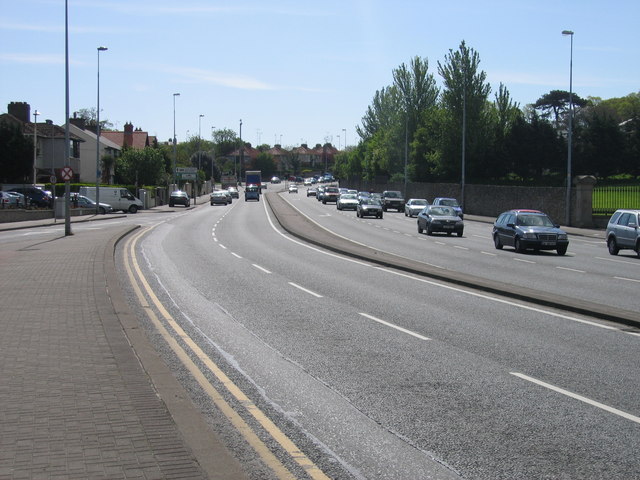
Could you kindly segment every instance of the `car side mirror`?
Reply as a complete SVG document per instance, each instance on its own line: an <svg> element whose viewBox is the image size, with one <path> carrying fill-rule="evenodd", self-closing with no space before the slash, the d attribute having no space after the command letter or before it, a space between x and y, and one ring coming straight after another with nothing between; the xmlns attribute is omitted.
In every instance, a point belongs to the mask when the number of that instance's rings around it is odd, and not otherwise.
<svg viewBox="0 0 640 480"><path fill-rule="evenodd" d="M632 222L628 224L628 227L631 228L638 228L638 225L635 223Z"/></svg>

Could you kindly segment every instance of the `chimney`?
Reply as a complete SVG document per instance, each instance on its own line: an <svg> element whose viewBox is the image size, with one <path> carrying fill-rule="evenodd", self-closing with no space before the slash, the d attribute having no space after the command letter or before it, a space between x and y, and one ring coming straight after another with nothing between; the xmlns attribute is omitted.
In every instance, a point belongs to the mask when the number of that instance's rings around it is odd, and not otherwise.
<svg viewBox="0 0 640 480"><path fill-rule="evenodd" d="M25 102L11 102L8 106L8 113L21 121L25 123L31 122L30 115L30 105Z"/></svg>

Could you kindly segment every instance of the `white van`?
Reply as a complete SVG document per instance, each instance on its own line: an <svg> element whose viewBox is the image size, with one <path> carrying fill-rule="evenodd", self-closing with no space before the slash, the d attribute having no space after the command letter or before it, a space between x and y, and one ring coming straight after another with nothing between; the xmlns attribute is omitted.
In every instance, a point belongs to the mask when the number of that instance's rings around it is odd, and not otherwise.
<svg viewBox="0 0 640 480"><path fill-rule="evenodd" d="M132 195L126 188L114 187L99 187L100 203L110 204L114 211L121 210L126 213L136 213L139 209L143 208L143 204L141 200ZM81 186L79 193L95 201L96 199L96 187Z"/></svg>

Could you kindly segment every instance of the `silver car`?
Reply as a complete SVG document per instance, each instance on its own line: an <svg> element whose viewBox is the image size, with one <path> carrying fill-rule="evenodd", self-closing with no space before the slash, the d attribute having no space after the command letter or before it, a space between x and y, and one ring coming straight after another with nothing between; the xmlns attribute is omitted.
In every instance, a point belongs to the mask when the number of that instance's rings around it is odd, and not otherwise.
<svg viewBox="0 0 640 480"><path fill-rule="evenodd" d="M346 210L348 209L357 210L358 203L357 195L355 194L345 193L340 195L336 204L337 210Z"/></svg>
<svg viewBox="0 0 640 480"><path fill-rule="evenodd" d="M608 223L606 231L606 239L609 252L612 255L617 255L620 249L631 249L635 251L638 257L640 257L640 210L620 209L614 213Z"/></svg>
<svg viewBox="0 0 640 480"><path fill-rule="evenodd" d="M429 202L425 199L421 199L411 198L406 202L404 210L405 216L413 217L418 215L425 207L429 205Z"/></svg>

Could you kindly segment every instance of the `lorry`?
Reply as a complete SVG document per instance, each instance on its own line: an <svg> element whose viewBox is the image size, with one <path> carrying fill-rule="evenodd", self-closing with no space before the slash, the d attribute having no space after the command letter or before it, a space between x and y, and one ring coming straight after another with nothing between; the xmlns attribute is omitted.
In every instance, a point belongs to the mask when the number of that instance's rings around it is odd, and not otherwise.
<svg viewBox="0 0 640 480"><path fill-rule="evenodd" d="M120 187L99 187L100 202L111 205L114 211L121 210L126 213L135 213L144 206L143 205L142 201L129 192L128 189ZM80 188L79 194L87 197L96 202L96 187L82 186Z"/></svg>
<svg viewBox="0 0 640 480"><path fill-rule="evenodd" d="M235 175L222 174L221 179L221 189L226 189L229 187L237 187L237 179Z"/></svg>
<svg viewBox="0 0 640 480"><path fill-rule="evenodd" d="M262 189L261 175L261 171L246 171L245 178L245 187L249 186L250 185L254 185L258 186L258 190Z"/></svg>

